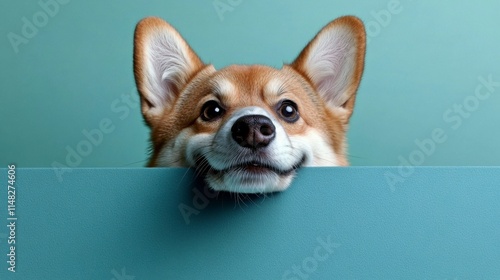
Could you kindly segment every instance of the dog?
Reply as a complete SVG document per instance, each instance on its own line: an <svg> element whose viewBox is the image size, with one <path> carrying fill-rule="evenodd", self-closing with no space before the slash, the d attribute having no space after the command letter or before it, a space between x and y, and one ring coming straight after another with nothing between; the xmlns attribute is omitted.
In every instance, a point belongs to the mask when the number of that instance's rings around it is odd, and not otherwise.
<svg viewBox="0 0 500 280"><path fill-rule="evenodd" d="M141 109L144 120L151 130L151 142L152 152L148 166L175 166L195 168L212 190L233 193L266 193L283 191L289 187L298 169L304 166L347 166L346 147L346 134L364 67L366 35L362 21L353 16L345 16L332 21L320 30L292 63L286 64L280 69L259 65L232 65L216 71L213 65L204 63L175 29L162 19L154 17L145 18L137 24L134 36L134 74L141 101Z"/></svg>

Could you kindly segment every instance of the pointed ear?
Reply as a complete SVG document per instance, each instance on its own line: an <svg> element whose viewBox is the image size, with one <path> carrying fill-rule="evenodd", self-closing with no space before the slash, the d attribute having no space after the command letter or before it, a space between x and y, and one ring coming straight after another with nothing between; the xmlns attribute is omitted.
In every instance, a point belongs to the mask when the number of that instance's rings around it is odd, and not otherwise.
<svg viewBox="0 0 500 280"><path fill-rule="evenodd" d="M135 30L134 41L134 71L137 87L141 96L141 103L143 116L147 123L151 126L162 116L165 111L170 109L177 98L180 92L189 80L200 70L205 66L202 62L176 30L166 22L161 19L153 17L143 19L139 22Z"/></svg>
<svg viewBox="0 0 500 280"><path fill-rule="evenodd" d="M337 19L331 22L322 29L309 43L291 65L295 69L307 78L328 105L333 108L344 108L347 112L347 121L353 110L356 92L360 82L364 66L365 48L365 44L366 37L363 23L358 18L351 16L346 16Z"/></svg>

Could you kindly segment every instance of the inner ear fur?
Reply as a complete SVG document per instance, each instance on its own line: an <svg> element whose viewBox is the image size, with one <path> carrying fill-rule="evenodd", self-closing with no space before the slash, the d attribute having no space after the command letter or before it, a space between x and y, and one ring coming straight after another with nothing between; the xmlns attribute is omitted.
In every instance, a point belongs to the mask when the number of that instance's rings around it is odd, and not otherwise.
<svg viewBox="0 0 500 280"><path fill-rule="evenodd" d="M320 30L301 52L294 62L289 65L303 75L320 95L330 108L335 110L345 112L346 122L350 117L354 107L356 93L360 83L364 67L364 63L366 44L366 34L362 21L356 17L352 16L345 16L332 21Z"/></svg>
<svg viewBox="0 0 500 280"><path fill-rule="evenodd" d="M141 105L142 113L147 124L150 126L159 120L166 110L170 109L184 87L205 65L178 32L169 24L160 18L153 17L149 17L140 21L136 27L134 37L134 74L138 90L141 97Z"/></svg>

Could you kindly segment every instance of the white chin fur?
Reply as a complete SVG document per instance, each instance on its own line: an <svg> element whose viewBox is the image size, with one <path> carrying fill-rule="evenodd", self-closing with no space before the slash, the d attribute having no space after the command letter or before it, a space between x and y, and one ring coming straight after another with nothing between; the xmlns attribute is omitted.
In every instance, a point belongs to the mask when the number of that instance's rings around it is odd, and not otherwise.
<svg viewBox="0 0 500 280"><path fill-rule="evenodd" d="M259 175L254 175L242 174L242 172L231 172L219 175L207 175L206 180L210 187L216 191L226 191L236 193L266 193L283 191L288 188L293 178L293 174L285 176L280 176L277 174L268 172L267 174Z"/></svg>

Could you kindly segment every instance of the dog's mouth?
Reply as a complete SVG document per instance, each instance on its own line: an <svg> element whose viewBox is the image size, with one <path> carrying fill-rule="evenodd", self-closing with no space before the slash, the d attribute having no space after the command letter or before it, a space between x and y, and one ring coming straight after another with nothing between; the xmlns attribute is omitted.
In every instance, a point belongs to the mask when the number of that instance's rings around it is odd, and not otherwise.
<svg viewBox="0 0 500 280"><path fill-rule="evenodd" d="M287 176L292 174L296 170L301 167L305 159L303 158L297 163L291 166L291 168L283 170L271 164L263 162L256 161L252 161L239 164L232 166L222 170L213 169L216 175L218 174L232 172L244 172L253 174L257 175L264 174L268 172L272 172L280 176Z"/></svg>
<svg viewBox="0 0 500 280"><path fill-rule="evenodd" d="M229 173L239 173L247 175L251 175L260 176L272 173L276 174L280 176L287 176L291 175L298 169L303 166L306 159L304 155L298 162L294 164L288 169L283 169L265 161L253 160L235 164L223 169L219 170L210 165L209 161L204 157L200 157L197 163L197 169L201 170L202 166L205 172L202 172L217 176L223 175Z"/></svg>

